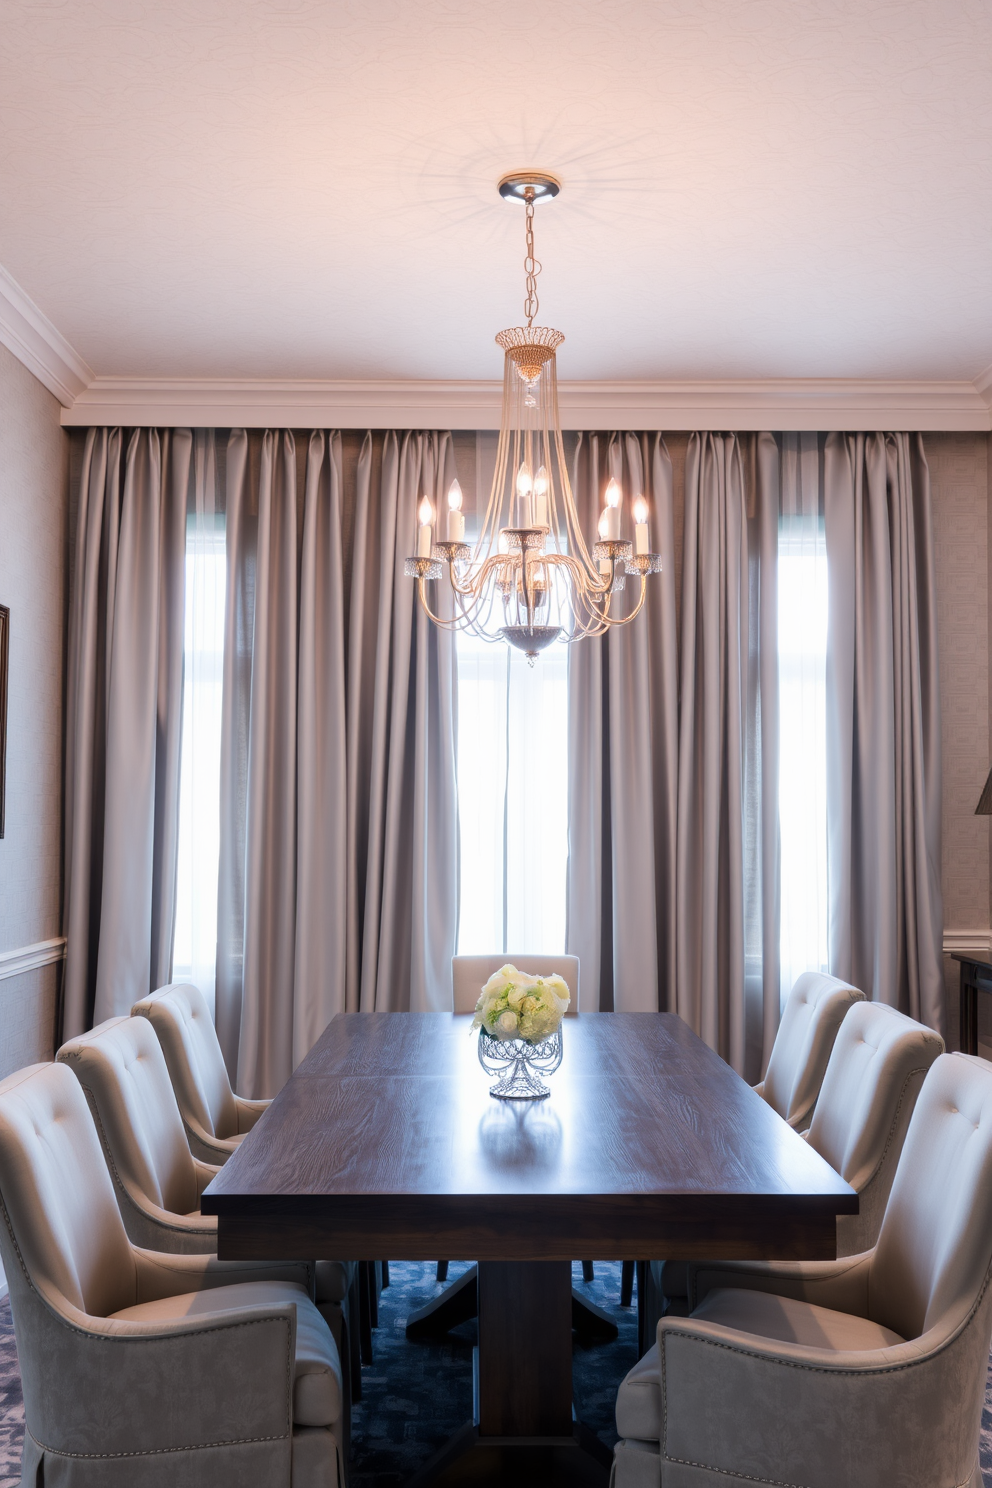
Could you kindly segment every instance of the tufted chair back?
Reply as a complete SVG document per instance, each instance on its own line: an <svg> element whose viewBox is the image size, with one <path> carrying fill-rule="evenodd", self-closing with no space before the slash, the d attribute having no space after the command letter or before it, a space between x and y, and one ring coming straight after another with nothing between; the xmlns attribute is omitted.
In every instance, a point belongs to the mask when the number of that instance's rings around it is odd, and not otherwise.
<svg viewBox="0 0 992 1488"><path fill-rule="evenodd" d="M457 956L452 957L453 1003L455 1013L474 1012L481 989L492 974L507 964L513 964L519 971L532 975L561 975L570 989L570 1001L566 1016L576 1016L579 1009L579 958L571 955L520 955L508 953L494 953L485 955Z"/></svg>
<svg viewBox="0 0 992 1488"><path fill-rule="evenodd" d="M976 1057L956 1053L940 1055L928 1074L912 1116L870 1266L868 1300L870 1318L911 1340L942 1320L964 1319L982 1296L992 1261L992 1065Z"/></svg>
<svg viewBox="0 0 992 1488"><path fill-rule="evenodd" d="M225 1139L238 1135L239 1126L236 1102L210 1012L198 988L190 984L175 983L163 987L134 1005L131 1014L149 1021L161 1045L180 1108L187 1121L210 1136Z"/></svg>
<svg viewBox="0 0 992 1488"><path fill-rule="evenodd" d="M135 1264L98 1138L80 1085L67 1068L56 1063L30 1066L0 1082L0 1197L5 1211L4 1248L12 1247L5 1257L7 1273L13 1277L17 1246L26 1272L50 1304L64 1313L66 1304L79 1311L103 1317L135 1302Z"/></svg>
<svg viewBox="0 0 992 1488"><path fill-rule="evenodd" d="M63 1044L56 1059L70 1068L85 1092L119 1184L136 1199L146 1199L162 1210L186 1214L199 1206L199 1195L196 1172L162 1050L150 1024L143 1018L118 1017L102 1023L88 1033Z"/></svg>
<svg viewBox="0 0 992 1488"><path fill-rule="evenodd" d="M849 984L824 973L807 972L798 978L786 1002L763 1082L756 1088L766 1101L797 1131L806 1127L818 1097L838 1029L851 1006L864 1000L864 994Z"/></svg>
<svg viewBox="0 0 992 1488"><path fill-rule="evenodd" d="M945 1048L937 1033L884 1004L861 1002L851 1007L839 1028L808 1131L808 1141L860 1195L860 1214L838 1217L838 1255L860 1253L874 1245L913 1110L927 1072Z"/></svg>

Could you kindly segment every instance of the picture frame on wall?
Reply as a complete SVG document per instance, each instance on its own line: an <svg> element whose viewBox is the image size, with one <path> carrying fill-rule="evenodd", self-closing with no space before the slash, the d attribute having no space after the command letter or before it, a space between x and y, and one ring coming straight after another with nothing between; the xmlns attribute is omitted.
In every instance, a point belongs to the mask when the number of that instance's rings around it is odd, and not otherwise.
<svg viewBox="0 0 992 1488"><path fill-rule="evenodd" d="M5 811L5 790L8 680L9 630L9 606L0 605L0 838L4 837Z"/></svg>

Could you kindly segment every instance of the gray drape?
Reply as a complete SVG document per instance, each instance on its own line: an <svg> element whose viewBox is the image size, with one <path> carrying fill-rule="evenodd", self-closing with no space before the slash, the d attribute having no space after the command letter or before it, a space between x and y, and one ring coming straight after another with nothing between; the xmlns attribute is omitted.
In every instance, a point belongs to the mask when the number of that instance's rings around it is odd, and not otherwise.
<svg viewBox="0 0 992 1488"><path fill-rule="evenodd" d="M228 588L221 768L221 856L218 901L217 1025L238 1088L257 1096L274 1095L336 1011L451 1007L450 965L457 923L457 835L454 753L454 652L451 637L425 620L402 566L414 542L417 498L425 488L439 506L454 472L449 435L366 436L354 460L338 434L313 433L304 452L288 431L268 432L258 440L234 430L227 451Z"/></svg>
<svg viewBox="0 0 992 1488"><path fill-rule="evenodd" d="M182 699L185 525L192 441L189 430L100 429L88 431L82 462L69 634L66 769L65 930L67 946L63 1009L63 1035L72 1037L107 1017L127 1013L135 1000L170 978L175 899Z"/></svg>
<svg viewBox="0 0 992 1488"><path fill-rule="evenodd" d="M580 957L582 1007L593 1010L645 1011L675 1008L675 847L677 760L677 659L672 464L661 435L579 435L574 458L573 485L583 531L595 532L608 479L614 475L630 496L643 492L650 505L651 541L663 560L662 574L649 578L644 614L629 626L572 646L569 655L569 836L566 951ZM634 603L640 582L628 577L623 606Z"/></svg>
<svg viewBox="0 0 992 1488"><path fill-rule="evenodd" d="M830 898L830 969L865 991L941 1031L943 1027L940 778L941 769L936 604L929 475L920 434L829 434L824 445L824 510L829 571L828 692L828 839Z"/></svg>
<svg viewBox="0 0 992 1488"><path fill-rule="evenodd" d="M776 445L771 436L762 437L750 454L764 478L745 480L745 454L736 435L692 434L686 457L682 603L677 855L677 1008L681 1016L738 1070L756 1079L778 1023L778 941L777 722L777 674L775 580L778 478Z"/></svg>

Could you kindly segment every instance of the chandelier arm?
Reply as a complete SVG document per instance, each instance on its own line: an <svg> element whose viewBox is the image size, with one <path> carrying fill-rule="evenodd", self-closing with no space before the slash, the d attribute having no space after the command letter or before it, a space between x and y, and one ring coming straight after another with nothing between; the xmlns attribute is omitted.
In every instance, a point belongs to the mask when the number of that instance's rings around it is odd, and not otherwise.
<svg viewBox="0 0 992 1488"><path fill-rule="evenodd" d="M419 601L424 612L431 621L440 628L448 630L454 630L462 628L457 625L455 621L446 619L435 614L431 609L427 600L425 587L427 580L421 576L417 581L417 591Z"/></svg>

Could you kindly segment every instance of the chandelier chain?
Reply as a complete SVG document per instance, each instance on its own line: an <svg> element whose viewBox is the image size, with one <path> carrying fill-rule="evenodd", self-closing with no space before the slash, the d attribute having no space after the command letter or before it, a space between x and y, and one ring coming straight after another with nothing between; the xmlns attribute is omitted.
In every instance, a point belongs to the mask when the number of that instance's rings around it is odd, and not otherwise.
<svg viewBox="0 0 992 1488"><path fill-rule="evenodd" d="M526 280L526 295L524 305L524 314L529 329L532 325L539 308L539 302L537 292L537 277L542 269L542 265L536 258L534 252L534 192L530 188L526 194L525 219L526 254L524 261Z"/></svg>

